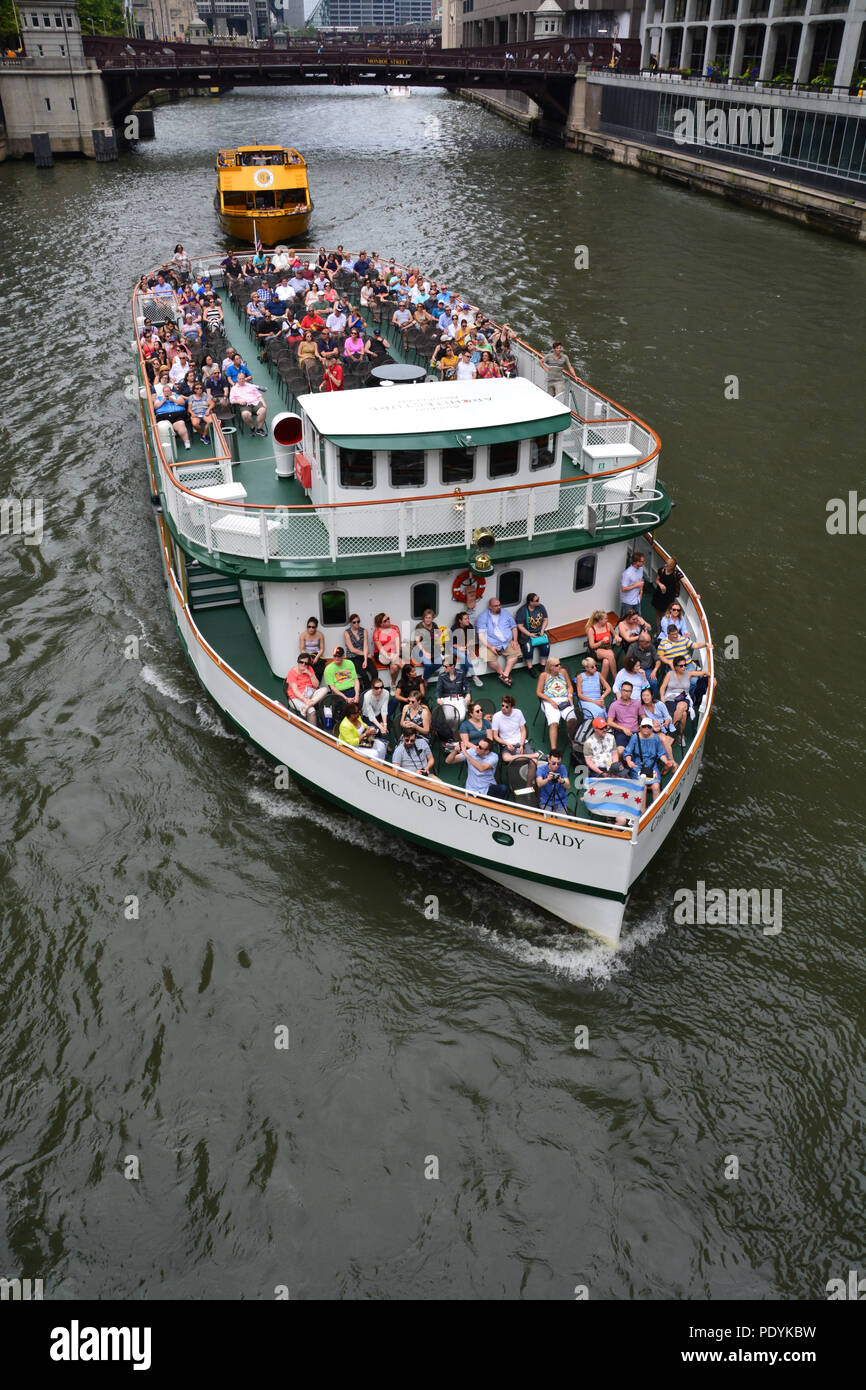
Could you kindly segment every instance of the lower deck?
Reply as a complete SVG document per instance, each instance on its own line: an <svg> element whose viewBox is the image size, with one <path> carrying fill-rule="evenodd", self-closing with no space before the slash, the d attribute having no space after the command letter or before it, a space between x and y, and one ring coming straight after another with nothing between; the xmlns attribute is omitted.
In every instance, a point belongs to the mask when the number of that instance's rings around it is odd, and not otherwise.
<svg viewBox="0 0 866 1390"><path fill-rule="evenodd" d="M255 688L273 700L285 704L284 681L273 674L248 616L241 602L238 590L237 602L227 601L222 606L194 608L193 617L203 637L222 659ZM517 708L524 714L529 742L534 750L545 756L550 748L548 727L535 691L539 667L529 674L522 657L513 670L511 691ZM586 818L591 814L580 799L586 767L574 760L562 725L558 745L563 754L571 782L568 800L568 813ZM481 688L470 686L470 696L478 699L488 717L499 710L505 687L494 673L483 675ZM432 735L429 742L436 761L435 774L452 785L461 786L465 783L465 764L447 764L439 739ZM691 745L697 726L697 718L687 720L684 746L675 740L673 750L674 762L679 765ZM398 737L399 710L392 720L388 754L389 760ZM572 679L580 669L581 654L563 658ZM654 626L654 611L646 598L642 606L643 616ZM662 775L662 789L675 774L673 769ZM428 689L427 703L431 710L435 707L435 694ZM605 703L609 706L612 701L611 695ZM623 664L619 653L618 664Z"/></svg>

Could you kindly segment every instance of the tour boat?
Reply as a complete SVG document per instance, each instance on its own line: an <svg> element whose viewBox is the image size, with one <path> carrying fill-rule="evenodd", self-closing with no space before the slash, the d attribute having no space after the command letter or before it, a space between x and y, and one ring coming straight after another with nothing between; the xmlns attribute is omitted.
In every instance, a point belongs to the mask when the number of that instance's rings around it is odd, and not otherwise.
<svg viewBox="0 0 866 1390"><path fill-rule="evenodd" d="M306 163L297 150L283 147L256 144L217 152L217 183L214 205L221 226L226 233L249 244L260 240L267 248L300 236L307 231L312 210Z"/></svg>
<svg viewBox="0 0 866 1390"><path fill-rule="evenodd" d="M401 370L378 374L416 379L371 388L368 367L347 367L346 390L321 393L304 378L292 347L275 340L257 362L244 307L255 284L224 280L218 252L192 259L222 291L228 342L245 354L268 401L268 436L253 435L237 420L215 424L211 443L184 449L170 426L156 419L141 359L140 414L170 606L186 655L205 690L228 721L309 792L433 854L445 855L532 904L616 947L632 887L677 825L700 770L715 688L709 625L698 593L686 575L679 596L709 684L655 801L621 822L588 808L585 766L561 733L571 785L565 809L551 813L534 804L532 776L513 778L513 797L501 801L465 791L465 767L448 763L434 736L434 777L417 776L337 739L321 704L316 726L289 710L284 684L309 615L317 617L329 657L354 611L368 630L383 612L402 630L402 659L408 661L416 624L429 607L446 630L467 601L480 614L494 595L511 614L534 591L548 610L551 648L574 676L587 649L586 624L595 609L619 619L621 577L635 548L646 554L647 592L668 555L655 536L672 507L658 476L659 438L645 422L572 375L558 398L550 395L540 353L519 338L514 343L516 378L439 381L429 364L439 330L416 340L394 327L386 306L381 329ZM547 729L531 677L521 660L512 674L513 692L538 750L547 748ZM380 894L398 901L407 868L399 859L376 868ZM493 671L477 669L483 688L469 687L489 711L499 708L503 688ZM153 302L136 289L132 309L137 336ZM359 304L357 277L340 271L336 285ZM494 922L499 898L475 889Z"/></svg>

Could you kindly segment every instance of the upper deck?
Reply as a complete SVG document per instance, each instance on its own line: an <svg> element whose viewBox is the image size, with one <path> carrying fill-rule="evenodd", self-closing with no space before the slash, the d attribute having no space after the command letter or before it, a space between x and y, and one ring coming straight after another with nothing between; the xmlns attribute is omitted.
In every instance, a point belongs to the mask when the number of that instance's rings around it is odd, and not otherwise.
<svg viewBox="0 0 866 1390"><path fill-rule="evenodd" d="M148 391L142 389L142 414L154 474L173 530L187 548L212 567L272 578L310 577L327 571L335 560L370 574L464 562L477 525L491 529L500 555L585 548L650 530L666 519L671 506L656 477L660 440L643 422L573 376L561 401L546 394L546 374L537 351L515 339L516 379L457 382L428 381L411 386L319 393L299 370L296 354L282 342L270 342L263 363L254 358L245 311L252 290L242 283L223 296L227 341L243 354L268 402L268 422L287 408L300 414L304 423L302 458L309 467L310 486L275 478L273 440L236 432L236 423L215 426L212 449L198 444L178 455L174 433L157 425ZM427 366L433 345L405 335L390 322L396 303L379 311L381 331L396 362ZM219 253L195 260L220 285ZM357 309L360 286L345 276L337 285ZM362 387L370 371L347 369L346 387ZM140 329L146 304L136 292L133 315ZM376 326L376 312L360 311L369 332ZM233 485L234 501L219 491Z"/></svg>

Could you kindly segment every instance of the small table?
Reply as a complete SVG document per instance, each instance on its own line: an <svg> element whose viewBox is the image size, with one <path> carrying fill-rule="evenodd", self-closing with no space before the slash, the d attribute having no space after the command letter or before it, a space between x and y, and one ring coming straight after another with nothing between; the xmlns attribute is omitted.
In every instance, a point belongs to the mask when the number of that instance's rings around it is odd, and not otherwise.
<svg viewBox="0 0 866 1390"><path fill-rule="evenodd" d="M370 375L380 383L387 381L397 384L410 384L419 382L425 379L427 374L426 368L409 364L390 363L372 369Z"/></svg>

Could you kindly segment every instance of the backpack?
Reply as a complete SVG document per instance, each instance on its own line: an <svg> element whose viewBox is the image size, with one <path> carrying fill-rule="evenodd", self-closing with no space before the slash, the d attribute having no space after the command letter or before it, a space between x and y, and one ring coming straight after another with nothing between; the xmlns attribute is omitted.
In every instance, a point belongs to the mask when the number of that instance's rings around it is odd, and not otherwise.
<svg viewBox="0 0 866 1390"><path fill-rule="evenodd" d="M586 718L576 731L572 740L572 752L576 760L582 763L586 763L583 752L583 744L589 736L592 730L592 718Z"/></svg>

